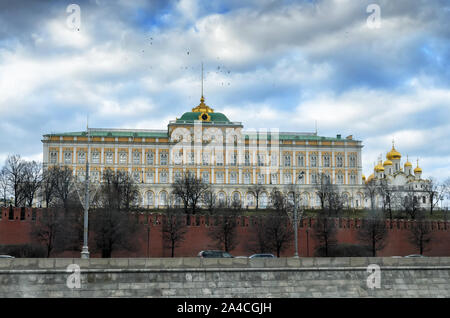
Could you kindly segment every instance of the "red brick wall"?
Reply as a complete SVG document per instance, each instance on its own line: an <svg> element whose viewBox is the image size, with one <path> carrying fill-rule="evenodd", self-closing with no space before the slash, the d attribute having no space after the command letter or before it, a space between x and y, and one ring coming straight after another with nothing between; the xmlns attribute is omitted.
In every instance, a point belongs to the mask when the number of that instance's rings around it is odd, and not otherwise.
<svg viewBox="0 0 450 318"><path fill-rule="evenodd" d="M140 232L136 235L137 251L123 251L114 253L114 256L147 257L147 246L149 237L149 257L170 257L170 248L164 248L161 231L161 215L157 214L148 215L150 222L146 222L147 216L141 213L139 220L141 224ZM31 243L30 230L34 222L32 218L32 209L25 209L25 220L20 220L21 208L13 208L14 220L8 220L9 208L1 210L2 216L0 220L0 244L16 244ZM205 223L207 219L203 216L199 216L199 226L196 225L195 217L191 215L191 221L185 239L175 251L175 256L196 256L200 250L216 248L208 235L209 228ZM418 253L408 241L407 238L412 221L401 220L392 222L386 221L389 232L388 243L382 251L378 252L378 256L401 256ZM436 235L430 251L423 253L430 256L450 256L450 222L431 222ZM299 229L299 256L313 256L316 244L313 237L313 229L314 219L307 218L302 220ZM251 224L253 218L245 217L240 217L238 228L238 245L231 253L236 256L247 256L253 253L249 248L249 244L252 239ZM357 219L342 219L336 220L338 227L338 243L359 243L356 238L357 228L362 222ZM292 256L294 252L294 243L290 247L281 256ZM79 253L66 252L55 256L71 256L78 257ZM93 235L90 242L92 257L100 256L98 253L92 253L93 241ZM38 208L36 212L38 218L42 211Z"/></svg>

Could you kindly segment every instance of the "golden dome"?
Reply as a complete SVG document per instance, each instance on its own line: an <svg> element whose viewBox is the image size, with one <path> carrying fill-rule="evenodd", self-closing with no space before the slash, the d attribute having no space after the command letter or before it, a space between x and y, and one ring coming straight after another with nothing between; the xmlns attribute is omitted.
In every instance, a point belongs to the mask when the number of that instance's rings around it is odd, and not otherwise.
<svg viewBox="0 0 450 318"><path fill-rule="evenodd" d="M203 102L206 100L204 98L202 94L200 101L200 104L196 107L192 109L192 112L210 113L212 113L215 111Z"/></svg>
<svg viewBox="0 0 450 318"><path fill-rule="evenodd" d="M374 175L372 174L368 177L367 182L369 182L374 179Z"/></svg>
<svg viewBox="0 0 450 318"><path fill-rule="evenodd" d="M401 159L401 154L393 147L391 151L389 152L388 153L386 157L389 160L394 160Z"/></svg>
<svg viewBox="0 0 450 318"><path fill-rule="evenodd" d="M366 179L365 175L363 174L362 176L362 180L365 181Z"/></svg>
<svg viewBox="0 0 450 318"><path fill-rule="evenodd" d="M418 158L417 160L417 166L414 170L414 172L415 174L420 173L422 173L422 169L418 166Z"/></svg>
<svg viewBox="0 0 450 318"><path fill-rule="evenodd" d="M385 170L383 166L382 167L381 162L377 164L374 168L375 172L383 172Z"/></svg>
<svg viewBox="0 0 450 318"><path fill-rule="evenodd" d="M410 161L409 163L409 159L407 155L407 160L404 165L405 169L407 167L412 167L412 165Z"/></svg>
<svg viewBox="0 0 450 318"><path fill-rule="evenodd" d="M393 164L391 160L386 160L383 164L383 166L388 166L388 165L392 166Z"/></svg>
<svg viewBox="0 0 450 318"><path fill-rule="evenodd" d="M386 158L389 160L394 160L401 159L401 155L395 148L393 143L391 151L387 153Z"/></svg>

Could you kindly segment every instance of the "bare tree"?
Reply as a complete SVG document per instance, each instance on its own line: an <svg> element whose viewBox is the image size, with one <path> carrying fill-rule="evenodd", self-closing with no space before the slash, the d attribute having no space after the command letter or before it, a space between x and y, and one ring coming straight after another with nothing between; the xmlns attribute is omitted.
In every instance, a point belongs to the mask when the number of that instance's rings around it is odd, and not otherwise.
<svg viewBox="0 0 450 318"><path fill-rule="evenodd" d="M379 194L382 198L383 205L382 208L384 213L388 215L390 220L394 219L393 218L393 209L395 209L397 204L397 194L393 187L390 185L386 179L382 179L379 184L378 189Z"/></svg>
<svg viewBox="0 0 450 318"><path fill-rule="evenodd" d="M23 160L21 159L20 155L9 155L6 161L5 168L8 178L8 183L11 189L11 192L14 197L14 206L21 206L24 202L25 198L22 190L23 190L22 184L24 180L23 181L24 173L24 169L25 165Z"/></svg>
<svg viewBox="0 0 450 318"><path fill-rule="evenodd" d="M2 202L2 206L7 206L9 190L9 180L7 171L5 167L3 167L0 171L0 194Z"/></svg>
<svg viewBox="0 0 450 318"><path fill-rule="evenodd" d="M318 251L323 251L323 255L319 256L329 256L330 249L336 245L337 241L336 237L337 235L337 231L334 219L330 218L323 212L319 212L314 225L313 224L314 234L313 234L319 245Z"/></svg>
<svg viewBox="0 0 450 318"><path fill-rule="evenodd" d="M270 197L271 205L276 212L280 214L286 214L289 208L291 208L291 205L293 205L285 195L279 189L275 188L271 191Z"/></svg>
<svg viewBox="0 0 450 318"><path fill-rule="evenodd" d="M22 185L23 189L22 190L25 202L28 207L32 207L32 205L37 193L41 186L42 178L42 164L35 161L31 161L29 162L24 162L23 177Z"/></svg>
<svg viewBox="0 0 450 318"><path fill-rule="evenodd" d="M336 186L332 185L328 187L329 191L326 201L326 210L328 211L328 215L331 216L331 215L338 216L342 211L344 207L344 199L342 194L338 192Z"/></svg>
<svg viewBox="0 0 450 318"><path fill-rule="evenodd" d="M132 249L135 247L133 237L137 230L137 223L132 216L130 212L130 205L136 198L138 194L137 187L133 182L133 179L129 177L127 172L120 171L114 172L108 169L103 173L103 182L97 196L98 203L97 204L98 208L92 212L92 229L94 233L96 249L100 250L103 258L107 258L111 257L113 251L120 249Z"/></svg>
<svg viewBox="0 0 450 318"><path fill-rule="evenodd" d="M383 249L385 247L388 235L388 232L384 218L376 213L377 212L372 211L371 213L372 215L365 219L363 219L363 222L357 233L358 240L367 245L370 246L372 252L372 256L376 257L376 252Z"/></svg>
<svg viewBox="0 0 450 318"><path fill-rule="evenodd" d="M52 173L54 173L55 191L55 198L59 201L58 203L64 207L65 212L67 212L69 208L70 197L73 193L74 187L74 180L72 168L65 166L62 167L56 166L52 168Z"/></svg>
<svg viewBox="0 0 450 318"><path fill-rule="evenodd" d="M180 246L179 244L184 241L184 238L187 231L186 220L185 215L182 215L179 210L169 207L166 211L165 215L163 215L162 224L162 230L164 245L165 248L170 248L171 252L171 257L174 257L175 248Z"/></svg>
<svg viewBox="0 0 450 318"><path fill-rule="evenodd" d="M237 221L238 211L231 209L223 213L219 213L217 210L214 219L214 225L210 227L208 234L211 239L215 242L215 246L228 252L234 249L238 243L237 232Z"/></svg>
<svg viewBox="0 0 450 318"><path fill-rule="evenodd" d="M255 184L249 187L249 193L251 193L254 195L256 202L256 210L260 209L259 208L259 201L261 194L265 191L265 187L263 185L259 184Z"/></svg>
<svg viewBox="0 0 450 318"><path fill-rule="evenodd" d="M199 203L201 199L204 192L208 189L208 185L201 180L201 178L197 178L193 173L186 172L183 176L175 181L172 185L173 193L175 197L181 199L183 203L184 207L185 213L189 213L195 214Z"/></svg>
<svg viewBox="0 0 450 318"><path fill-rule="evenodd" d="M318 182L317 182L315 187L316 193L320 200L321 206L321 210L324 211L328 199L331 192L331 182L329 177L323 173L319 173L318 176Z"/></svg>
<svg viewBox="0 0 450 318"><path fill-rule="evenodd" d="M402 200L402 207L405 214L409 217L414 220L416 217L420 212L420 203L417 195L418 195L417 191L413 190L408 190L408 191Z"/></svg>
<svg viewBox="0 0 450 318"><path fill-rule="evenodd" d="M294 237L294 233L292 225L289 221L289 218L286 213L278 213L274 211L265 216L265 226L264 233L267 238L269 246L271 250L276 252L277 257L291 244Z"/></svg>
<svg viewBox="0 0 450 318"><path fill-rule="evenodd" d="M266 218L262 216L258 216L255 222L250 228L251 237L247 244L248 249L256 253L267 253L272 251L270 241L266 234Z"/></svg>
<svg viewBox="0 0 450 318"><path fill-rule="evenodd" d="M47 257L50 257L51 253L58 247L62 248L66 233L64 226L64 214L56 209L52 208L48 208L42 211L42 215L38 219L33 225L30 233L32 238L41 244L45 246L47 255Z"/></svg>
<svg viewBox="0 0 450 318"><path fill-rule="evenodd" d="M438 204L440 199L444 196L445 192L445 185L443 184L439 184L436 179L435 179L431 177L423 184L423 192L427 194L429 201L429 205L430 215L432 215L434 209L437 205Z"/></svg>
<svg viewBox="0 0 450 318"><path fill-rule="evenodd" d="M408 241L418 250L420 255L423 255L423 253L431 249L430 245L434 240L433 230L431 228L430 224L425 219L423 213L419 213L416 221L413 223L408 237Z"/></svg>
<svg viewBox="0 0 450 318"><path fill-rule="evenodd" d="M209 186L207 190L204 191L202 197L201 196L201 201L203 205L210 214L214 213L215 210L217 206L217 196L213 191L211 187Z"/></svg>
<svg viewBox="0 0 450 318"><path fill-rule="evenodd" d="M372 179L365 184L364 188L365 196L370 198L371 204L371 211L374 211L375 209L375 199L378 192L379 194L379 185L375 179Z"/></svg>
<svg viewBox="0 0 450 318"><path fill-rule="evenodd" d="M56 195L56 181L57 179L55 175L55 169L52 168L54 167L47 168L49 169L44 170L42 178L41 187L41 196L43 200L45 203L45 207L49 208L51 204L54 200Z"/></svg>

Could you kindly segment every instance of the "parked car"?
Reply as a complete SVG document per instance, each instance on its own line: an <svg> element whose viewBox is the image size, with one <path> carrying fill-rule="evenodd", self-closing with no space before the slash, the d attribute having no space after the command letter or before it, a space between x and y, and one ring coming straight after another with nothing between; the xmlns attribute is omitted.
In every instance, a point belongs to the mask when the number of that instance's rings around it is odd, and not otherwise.
<svg viewBox="0 0 450 318"><path fill-rule="evenodd" d="M263 254L254 254L249 257L250 258L274 258L276 257L272 254L268 254L267 253Z"/></svg>
<svg viewBox="0 0 450 318"><path fill-rule="evenodd" d="M426 256L418 254L412 254L410 255L404 256L408 258L417 257L426 257Z"/></svg>
<svg viewBox="0 0 450 318"><path fill-rule="evenodd" d="M206 250L198 253L198 257L205 258L233 258L233 256L229 253L224 251L212 250Z"/></svg>
<svg viewBox="0 0 450 318"><path fill-rule="evenodd" d="M14 258L14 256L6 255L0 255L0 258Z"/></svg>
<svg viewBox="0 0 450 318"><path fill-rule="evenodd" d="M246 256L236 256L233 258L249 258Z"/></svg>

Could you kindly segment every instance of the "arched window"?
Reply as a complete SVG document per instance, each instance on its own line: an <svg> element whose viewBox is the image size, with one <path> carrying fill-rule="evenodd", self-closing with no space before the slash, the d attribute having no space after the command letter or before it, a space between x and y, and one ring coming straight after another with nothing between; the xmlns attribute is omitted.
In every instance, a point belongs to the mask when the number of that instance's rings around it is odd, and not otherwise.
<svg viewBox="0 0 450 318"><path fill-rule="evenodd" d="M226 202L226 198L225 194L226 193L220 192L218 196L219 202L219 204L220 206L224 206Z"/></svg>
<svg viewBox="0 0 450 318"><path fill-rule="evenodd" d="M152 191L148 191L146 194L147 198L147 205L149 206L153 206L154 204L154 196Z"/></svg>
<svg viewBox="0 0 450 318"><path fill-rule="evenodd" d="M255 206L255 198L253 194L252 193L248 193L247 196L246 201L247 199L247 205L250 206Z"/></svg>
<svg viewBox="0 0 450 318"><path fill-rule="evenodd" d="M163 206L167 205L167 193L164 191L163 190L160 194L160 205L164 205Z"/></svg>
<svg viewBox="0 0 450 318"><path fill-rule="evenodd" d="M266 208L268 204L268 197L266 192L263 192L260 197L260 202L259 206L262 208Z"/></svg>

